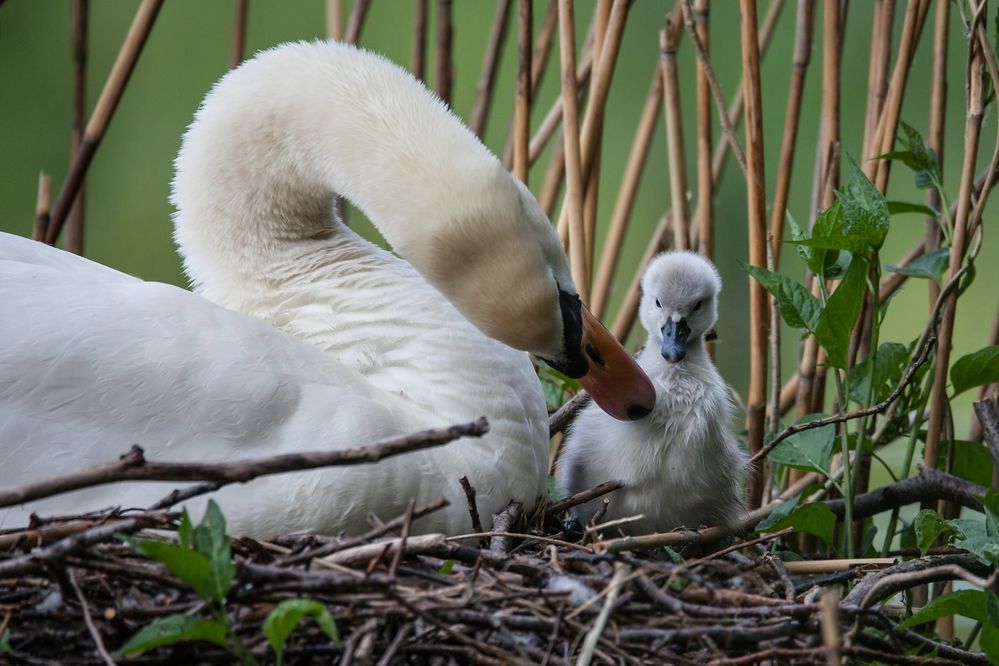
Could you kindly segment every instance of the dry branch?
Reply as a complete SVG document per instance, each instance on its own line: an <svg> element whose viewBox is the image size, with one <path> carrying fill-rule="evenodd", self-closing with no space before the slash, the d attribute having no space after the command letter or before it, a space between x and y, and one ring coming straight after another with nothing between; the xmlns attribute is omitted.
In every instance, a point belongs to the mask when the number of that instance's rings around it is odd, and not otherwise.
<svg viewBox="0 0 999 666"><path fill-rule="evenodd" d="M70 153L71 157L76 153L83 138L86 115L86 83L87 37L90 0L73 0L71 7L73 78L73 109ZM85 188L82 183L68 215L64 245L66 250L82 256L84 252L85 210Z"/></svg>
<svg viewBox="0 0 999 666"><path fill-rule="evenodd" d="M469 127L477 136L484 136L495 85L496 76L509 22L509 8L512 0L498 0L493 22L485 52L481 73L469 119ZM528 30L526 52L528 56L526 71L530 72L530 43ZM518 78L518 96L520 93L519 76ZM530 2L526 2L521 5L525 4L530 8ZM531 17L528 12L528 22Z"/></svg>
<svg viewBox="0 0 999 666"><path fill-rule="evenodd" d="M452 0L437 0L437 54L435 83L438 96L447 104L451 104L453 80L453 65L452 61L453 51Z"/></svg>
<svg viewBox="0 0 999 666"><path fill-rule="evenodd" d="M236 0L235 5L235 12L233 26L233 38L230 59L230 67L235 68L242 62L245 56L245 46L247 25L248 7L249 0Z"/></svg>

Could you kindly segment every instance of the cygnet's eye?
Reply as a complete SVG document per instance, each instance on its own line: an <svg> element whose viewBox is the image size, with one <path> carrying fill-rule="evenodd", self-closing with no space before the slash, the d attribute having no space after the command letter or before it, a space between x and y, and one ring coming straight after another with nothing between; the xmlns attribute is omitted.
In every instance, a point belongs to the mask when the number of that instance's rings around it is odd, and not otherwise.
<svg viewBox="0 0 999 666"><path fill-rule="evenodd" d="M662 306L661 306L660 302L657 297L655 300L656 307L661 309Z"/></svg>
<svg viewBox="0 0 999 666"><path fill-rule="evenodd" d="M693 311L698 311L701 307L703 301L697 301L693 308Z"/></svg>

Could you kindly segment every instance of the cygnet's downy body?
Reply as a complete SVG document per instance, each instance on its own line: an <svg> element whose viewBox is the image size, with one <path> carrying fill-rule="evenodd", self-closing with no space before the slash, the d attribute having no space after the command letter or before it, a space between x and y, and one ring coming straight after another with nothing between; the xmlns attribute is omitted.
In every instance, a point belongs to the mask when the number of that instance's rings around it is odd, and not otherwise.
<svg viewBox="0 0 999 666"><path fill-rule="evenodd" d="M648 341L636 360L654 382L657 395L655 409L644 419L632 422L615 421L591 403L579 414L567 437L559 471L559 483L566 494L573 494L607 481L619 481L623 487L609 495L609 507L602 522L642 514L642 519L622 524L618 529L629 535L668 531L678 528L733 524L741 511L741 484L748 461L732 431L733 408L726 385L705 349L704 336L715 325L721 280L713 264L691 252L667 252L653 259L643 276L640 320L648 332ZM571 516L582 527L593 517L603 498L575 507Z"/></svg>

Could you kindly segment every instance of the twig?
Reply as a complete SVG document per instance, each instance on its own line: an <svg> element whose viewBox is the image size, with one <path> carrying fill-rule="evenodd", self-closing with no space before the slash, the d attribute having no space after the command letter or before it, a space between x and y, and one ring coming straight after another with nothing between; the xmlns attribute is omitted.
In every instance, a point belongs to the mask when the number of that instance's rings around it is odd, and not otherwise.
<svg viewBox="0 0 999 666"><path fill-rule="evenodd" d="M410 498L409 505L406 512L398 546L395 551L389 572L392 577L395 577L404 552L407 552L407 542L411 530L415 505L415 498ZM416 544L410 544L410 552L412 552L412 547Z"/></svg>
<svg viewBox="0 0 999 666"><path fill-rule="evenodd" d="M437 51L436 90L438 95L447 105L451 105L451 100L453 81L453 66L452 62L453 50L452 0L437 0Z"/></svg>
<svg viewBox="0 0 999 666"><path fill-rule="evenodd" d="M532 12L533 0L519 0L518 23L518 77L513 136L514 175L527 186L529 179L529 171L530 113L534 96L531 78L532 66L531 42L532 38Z"/></svg>
<svg viewBox="0 0 999 666"><path fill-rule="evenodd" d="M919 558L896 564L888 568L860 580L843 600L843 606L870 607L875 603L913 585L910 579L898 577L932 572L935 577L924 578L919 582L932 582L938 580L948 580L954 577L954 568L960 568L962 572L988 576L991 568L980 563L973 554L954 555L934 556ZM884 583L888 579L890 584Z"/></svg>
<svg viewBox="0 0 999 666"><path fill-rule="evenodd" d="M236 0L235 7L235 13L233 27L233 39L230 60L230 67L235 68L244 60L248 9L248 4L249 0Z"/></svg>
<svg viewBox="0 0 999 666"><path fill-rule="evenodd" d="M356 44L359 42L371 0L357 0L351 13L346 30L344 34L344 42L351 44Z"/></svg>
<svg viewBox="0 0 999 666"><path fill-rule="evenodd" d="M608 586L604 604L593 625L585 637L580 654L576 662L577 666L588 666L591 662L598 642L605 627L619 595L622 584L629 572L629 568L622 563L616 563L613 575Z"/></svg>
<svg viewBox="0 0 999 666"><path fill-rule="evenodd" d="M923 468L917 476L910 479L903 479L868 492L859 494L854 498L854 519L865 518L890 509L917 502L944 499L978 511L983 509L977 497L985 494L987 490L971 482L932 468ZM845 511L845 501L841 499L825 500L826 504L838 518L843 518Z"/></svg>
<svg viewBox="0 0 999 666"><path fill-rule="evenodd" d="M839 666L842 662L841 656L842 638L840 630L839 595L836 588L825 588L820 600L821 611L820 615L822 639L827 655L827 665L832 666Z"/></svg>
<svg viewBox="0 0 999 666"><path fill-rule="evenodd" d="M498 0L491 30L486 48L481 72L469 120L469 127L477 136L484 136L495 85L496 76L509 22L508 18L511 0ZM530 67L530 44L528 31L528 42L526 46L526 53L528 58L525 78L529 75ZM520 74L518 70L518 96L520 93ZM529 8L531 2L526 2Z"/></svg>
<svg viewBox="0 0 999 666"><path fill-rule="evenodd" d="M512 502L499 513L492 515L492 531L502 533L510 533L522 510L522 505L517 502ZM500 534L492 537L490 543L490 551L495 554L506 555L511 548L510 537Z"/></svg>
<svg viewBox="0 0 999 666"><path fill-rule="evenodd" d="M428 4L429 0L414 0L414 30L413 45L412 70L414 77L422 81L425 80L426 54L427 26Z"/></svg>
<svg viewBox="0 0 999 666"><path fill-rule="evenodd" d="M139 56L164 0L144 0L138 9L99 98L88 122L78 149L74 155L68 174L58 194L45 240L50 246L57 240L95 153L104 135Z"/></svg>
<svg viewBox="0 0 999 666"><path fill-rule="evenodd" d="M575 418L581 409L585 407L589 402L589 394L582 390L567 402L549 417L549 438L554 437L555 434L563 432L566 428Z"/></svg>
<svg viewBox="0 0 999 666"><path fill-rule="evenodd" d="M402 553L411 554L427 553L440 547L445 542L445 535L440 533L411 536L406 533L404 524L404 531L402 537L365 544L339 551L322 558L323 562L334 564L348 565L368 562L373 557L381 555L392 555L394 559L389 572L393 577Z"/></svg>
<svg viewBox="0 0 999 666"><path fill-rule="evenodd" d="M325 7L326 34L327 38L339 41L342 39L343 29L342 21L343 15L343 0L326 0Z"/></svg>
<svg viewBox="0 0 999 666"><path fill-rule="evenodd" d="M711 93L709 81L703 63L698 61L697 65L696 86L697 130L697 225L698 253L710 260L714 259L713 199L714 191L711 167L712 141ZM709 33L709 13L708 0L696 0L694 11L696 33L706 54L710 54ZM708 348L713 357L713 343L709 343ZM695 234L691 232L691 246L693 247Z"/></svg>
<svg viewBox="0 0 999 666"><path fill-rule="evenodd" d="M995 467L999 470L999 415L997 412L995 403L989 399L983 399L973 403L974 411L982 427L982 434L991 454Z"/></svg>
<svg viewBox="0 0 999 666"><path fill-rule="evenodd" d="M846 558L842 559L802 560L785 562L785 568L790 575L810 575L858 569L867 569L891 566L897 562L894 558Z"/></svg>
<svg viewBox="0 0 999 666"><path fill-rule="evenodd" d="M96 648L99 654L107 666L117 666L116 663L107 651L99 632L93 621L87 602L73 572L72 568L67 568L66 571L68 579L80 604L85 624L94 642Z"/></svg>
<svg viewBox="0 0 999 666"><path fill-rule="evenodd" d="M384 458L445 444L464 436L478 437L488 432L488 421L483 417L475 422L386 438L369 445L338 450L329 450L286 454L226 463L162 463L145 461L141 448L133 447L130 452L115 462L100 464L50 479L0 492L0 507L11 506L74 490L120 481L216 481L224 484L244 482L264 475L334 466L376 462Z"/></svg>
<svg viewBox="0 0 999 666"><path fill-rule="evenodd" d="M32 239L38 241L44 241L46 232L50 219L51 189L51 177L44 171L40 171L39 176L36 208L32 235Z"/></svg>
<svg viewBox="0 0 999 666"><path fill-rule="evenodd" d="M619 489L623 487L621 483L616 481L609 481L597 485L593 487L570 496L558 502L548 505L545 509L545 516L556 516L568 509L581 504L585 503Z"/></svg>
<svg viewBox="0 0 999 666"><path fill-rule="evenodd" d="M678 30L667 17L666 27L660 31L660 61L663 86L664 110L669 171L670 198L673 217L674 243L677 250L686 250L689 246L689 215L687 197L688 192L685 153L683 142L683 126L681 117L676 57Z"/></svg>
<svg viewBox="0 0 999 666"><path fill-rule="evenodd" d="M73 0L71 7L73 72L73 110L70 154L74 155L78 149L83 136L86 119L86 80L87 40L90 0ZM64 246L66 250L82 256L84 252L85 210L85 187L82 183L67 218Z"/></svg>
<svg viewBox="0 0 999 666"><path fill-rule="evenodd" d="M475 532L484 532L481 522L476 503L476 494L475 490L468 481L467 476L463 475L459 478L459 482L466 496L467 506L471 521L472 527Z"/></svg>

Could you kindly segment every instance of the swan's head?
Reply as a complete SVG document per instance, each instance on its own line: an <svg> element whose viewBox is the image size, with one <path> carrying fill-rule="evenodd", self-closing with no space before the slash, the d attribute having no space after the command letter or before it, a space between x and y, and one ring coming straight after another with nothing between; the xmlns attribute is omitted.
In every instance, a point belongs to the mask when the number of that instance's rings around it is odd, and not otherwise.
<svg viewBox="0 0 999 666"><path fill-rule="evenodd" d="M642 280L643 293L640 308L640 318L649 335L648 344L659 347L664 359L671 363L680 362L686 355L689 341L694 340L699 342L714 325L717 318L717 298L722 286L720 277L713 264L701 256L691 252L667 252L653 259L646 270Z"/></svg>
<svg viewBox="0 0 999 666"><path fill-rule="evenodd" d="M558 236L531 193L497 164L497 176L477 194L476 205L460 207L457 214L466 216L410 251L408 258L472 323L489 336L515 348L530 352L565 374L576 379L608 414L625 421L644 417L655 404L655 392L650 380L615 338L582 305Z"/></svg>

